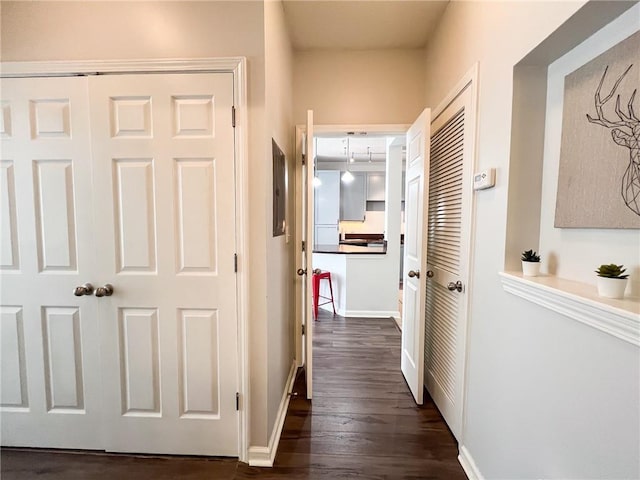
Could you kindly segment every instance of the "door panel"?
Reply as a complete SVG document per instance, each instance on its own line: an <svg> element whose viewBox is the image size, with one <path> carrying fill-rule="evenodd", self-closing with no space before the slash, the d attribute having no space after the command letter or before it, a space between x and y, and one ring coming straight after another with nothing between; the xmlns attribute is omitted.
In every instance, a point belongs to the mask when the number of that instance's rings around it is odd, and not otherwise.
<svg viewBox="0 0 640 480"><path fill-rule="evenodd" d="M403 309L401 369L417 404L423 404L424 331L425 321L424 309L426 269L426 250L424 230L426 223L423 219L426 211L426 199L428 195L428 183L430 110L426 108L407 132L407 160L405 198L405 223Z"/></svg>
<svg viewBox="0 0 640 480"><path fill-rule="evenodd" d="M2 351L1 410L2 445L96 449L104 447L100 433L101 392L96 304L92 297L72 295L75 287L93 281L94 252L87 78L60 78L1 79L3 132L0 136L2 156L1 210L2 214L0 285Z"/></svg>
<svg viewBox="0 0 640 480"><path fill-rule="evenodd" d="M467 291L466 286L468 275L468 252L470 248L471 157L471 152L468 140L472 123L467 116L471 100L471 91L468 87L432 123L430 173L427 248L427 268L433 275L428 279L426 302L425 367L425 382L429 392L456 438L460 438L462 419L462 393ZM448 287L459 281L463 284L462 292Z"/></svg>
<svg viewBox="0 0 640 480"><path fill-rule="evenodd" d="M236 283L234 270L235 236L234 146L230 112L233 104L233 78L231 74L161 74L153 75L99 76L90 79L92 135L94 158L94 190L98 200L95 208L99 274L98 285L113 284L113 296L99 298L105 394L105 437L107 450L163 453L238 456L238 416L235 407L238 375L237 356Z"/></svg>

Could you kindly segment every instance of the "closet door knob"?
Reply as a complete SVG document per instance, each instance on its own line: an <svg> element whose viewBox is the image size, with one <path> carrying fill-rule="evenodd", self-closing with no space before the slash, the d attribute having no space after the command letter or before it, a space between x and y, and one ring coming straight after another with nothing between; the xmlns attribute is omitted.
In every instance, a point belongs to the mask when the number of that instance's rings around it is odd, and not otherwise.
<svg viewBox="0 0 640 480"><path fill-rule="evenodd" d="M415 278L414 277L419 279L420 277L420 272L419 270L417 271L411 270L408 272L408 276L411 278Z"/></svg>
<svg viewBox="0 0 640 480"><path fill-rule="evenodd" d="M106 284L102 287L100 287L96 289L95 294L96 297L111 296L113 294L114 290L113 286L110 284Z"/></svg>
<svg viewBox="0 0 640 480"><path fill-rule="evenodd" d="M84 284L76 287L73 292L75 296L82 296L89 295L93 294L94 290L94 289L91 283L86 283Z"/></svg>

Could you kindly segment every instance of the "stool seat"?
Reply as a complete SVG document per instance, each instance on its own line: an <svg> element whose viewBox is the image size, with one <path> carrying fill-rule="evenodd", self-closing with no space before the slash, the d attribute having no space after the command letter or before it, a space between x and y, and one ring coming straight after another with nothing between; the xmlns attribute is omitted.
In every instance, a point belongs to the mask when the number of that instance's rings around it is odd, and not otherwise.
<svg viewBox="0 0 640 480"><path fill-rule="evenodd" d="M318 269L314 269L312 277L313 301L314 317L317 321L318 313L318 306L326 304L331 303L332 305L334 316L336 313L333 294L331 277L331 273L327 271L323 272ZM320 280L328 280L329 284L330 293L330 297L321 296L319 293L320 291ZM320 298L328 300L324 302L318 303Z"/></svg>

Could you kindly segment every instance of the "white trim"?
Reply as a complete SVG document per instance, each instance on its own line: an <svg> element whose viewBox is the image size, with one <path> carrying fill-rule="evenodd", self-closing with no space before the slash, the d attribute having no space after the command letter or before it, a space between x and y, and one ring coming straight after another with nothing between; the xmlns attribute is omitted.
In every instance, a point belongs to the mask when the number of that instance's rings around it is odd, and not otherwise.
<svg viewBox="0 0 640 480"><path fill-rule="evenodd" d="M617 300L601 298L596 295L596 287L547 275L535 277L523 277L521 273L512 272L499 273L505 291L592 327L636 346L640 346L640 302L636 299Z"/></svg>
<svg viewBox="0 0 640 480"><path fill-rule="evenodd" d="M314 125L314 135L320 134L331 133L329 134L352 132L358 133L362 132L392 135L404 135L411 125L409 124L381 124L339 125L324 124L322 125ZM304 124L301 127L304 132Z"/></svg>
<svg viewBox="0 0 640 480"><path fill-rule="evenodd" d="M459 97L469 84L477 83L479 64L475 63L474 65L458 82L433 111L431 123L434 123L442 113L455 99ZM475 101L475 94L474 99Z"/></svg>
<svg viewBox="0 0 640 480"><path fill-rule="evenodd" d="M338 315L345 317L370 318L388 318L392 317L396 318L400 318L400 311L376 311L354 310L342 310L337 307L336 311ZM327 311L332 312L330 309Z"/></svg>
<svg viewBox="0 0 640 480"><path fill-rule="evenodd" d="M467 385L469 365L469 350L467 341L470 336L472 317L472 296L473 292L472 273L474 269L477 208L476 195L472 193L470 209L469 242L467 278L462 280L466 283L466 325L463 344L464 351L461 392L462 402L461 422L458 441L459 444L463 444L467 421ZM454 89L441 103L435 110L435 117L439 116L449 104L467 88L470 88L471 106L468 117L473 123L470 138L465 138L471 152L472 172L476 171L478 153L477 142L479 135L479 113L478 109L479 101L479 64L477 61L465 74L458 83L456 88L460 90L456 94Z"/></svg>
<svg viewBox="0 0 640 480"><path fill-rule="evenodd" d="M44 77L102 73L178 73L231 72L234 77L234 98L237 122L234 132L234 145L236 153L236 237L239 259L239 267L237 277L238 361L238 390L241 400L241 407L238 413L238 459L246 463L248 456L250 405L249 397L250 389L248 334L249 288L248 273L244 267L249 265L247 235L249 223L248 149L247 66L246 57L228 57L223 58L134 60L78 61L26 62L0 62L0 77Z"/></svg>
<svg viewBox="0 0 640 480"><path fill-rule="evenodd" d="M5 62L0 64L0 77L33 77L68 76L80 74L105 73L156 73L179 72L231 72L240 74L239 70L246 71L246 59L242 57L228 57L224 58L176 59L164 59L150 60L146 59L132 60L109 60L30 62ZM243 90L247 89L243 86Z"/></svg>
<svg viewBox="0 0 640 480"><path fill-rule="evenodd" d="M458 460L469 480L485 480L468 450L465 446L461 446L459 451Z"/></svg>
<svg viewBox="0 0 640 480"><path fill-rule="evenodd" d="M247 88L247 58L241 57L228 60L237 62L234 72L234 90L236 105L236 125L235 132L236 160L236 244L238 251L238 267L236 289L238 324L238 387L242 402L239 412L239 461L247 462L249 446L250 414L250 376L249 343L249 309L250 289L248 268L250 264L248 239L247 234L249 230L249 158Z"/></svg>
<svg viewBox="0 0 640 480"><path fill-rule="evenodd" d="M301 242L303 237L302 224L302 219L305 214L302 208L302 196L303 192L302 181L302 138L307 128L302 125L297 125L295 129L295 158L294 181L295 185L294 204L294 210L295 232L294 231L295 268L303 267L303 256L301 248ZM304 282L301 276L296 275L294 280L295 284L295 318L297 319L294 323L295 353L296 362L299 367L304 366L304 354L302 328L303 311L305 307L302 300Z"/></svg>
<svg viewBox="0 0 640 480"><path fill-rule="evenodd" d="M265 467L272 467L274 462L283 428L291 396L291 394L296 377L297 367L295 359L292 363L276 418L273 430L270 438L268 447L250 447L248 454L248 462L250 466Z"/></svg>

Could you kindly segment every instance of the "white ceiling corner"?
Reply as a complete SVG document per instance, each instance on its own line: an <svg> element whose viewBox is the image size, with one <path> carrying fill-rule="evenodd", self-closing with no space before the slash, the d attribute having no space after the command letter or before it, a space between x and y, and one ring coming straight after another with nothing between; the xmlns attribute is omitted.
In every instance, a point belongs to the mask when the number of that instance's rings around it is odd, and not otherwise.
<svg viewBox="0 0 640 480"><path fill-rule="evenodd" d="M356 50L424 47L446 8L448 1L432 0L283 0L285 15L293 47L297 50L324 49L339 49Z"/></svg>

